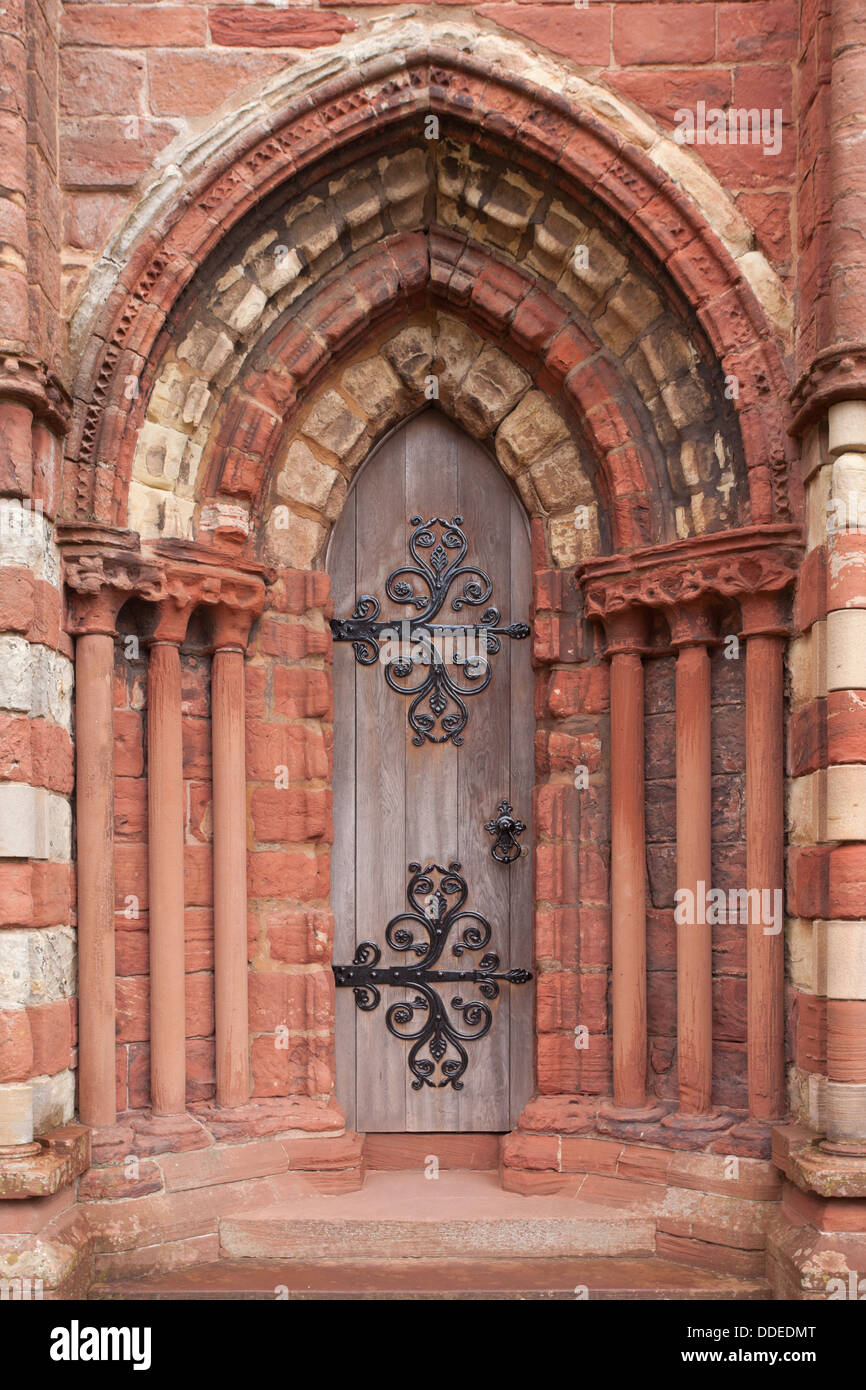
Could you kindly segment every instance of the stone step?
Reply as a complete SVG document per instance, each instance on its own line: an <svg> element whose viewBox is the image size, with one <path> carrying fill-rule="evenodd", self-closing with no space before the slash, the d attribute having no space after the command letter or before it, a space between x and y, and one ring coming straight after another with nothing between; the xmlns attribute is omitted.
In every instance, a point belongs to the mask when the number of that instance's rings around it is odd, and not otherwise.
<svg viewBox="0 0 866 1390"><path fill-rule="evenodd" d="M116 1281L91 1289L90 1300L108 1301L245 1300L389 1300L573 1300L582 1296L590 1300L721 1301L765 1300L771 1296L766 1281L741 1278L688 1267L653 1256L519 1259L504 1257L486 1260L444 1259L358 1259L273 1262L224 1260L133 1280Z"/></svg>
<svg viewBox="0 0 866 1390"><path fill-rule="evenodd" d="M582 1189L580 1195L524 1196L502 1190L495 1172L441 1171L437 1179L427 1179L423 1172L370 1172L362 1190L344 1194L299 1196L220 1220L221 1257L232 1260L421 1259L573 1258L579 1256L651 1255L655 1253L656 1214L664 1194L664 1188L597 1179L591 1194Z"/></svg>

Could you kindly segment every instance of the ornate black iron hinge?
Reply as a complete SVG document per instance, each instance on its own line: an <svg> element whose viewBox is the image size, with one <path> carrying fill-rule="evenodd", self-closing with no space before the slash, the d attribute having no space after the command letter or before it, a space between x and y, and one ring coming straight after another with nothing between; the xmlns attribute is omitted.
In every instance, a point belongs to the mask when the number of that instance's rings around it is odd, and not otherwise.
<svg viewBox="0 0 866 1390"><path fill-rule="evenodd" d="M451 599L452 611L487 604L492 595L492 579L476 565L463 563L468 552L468 540L461 527L463 517L423 519L416 515L410 519L409 549L413 562L393 570L385 582L386 596L394 602L413 606L419 615L408 620L380 621L381 603L372 595L360 595L349 619L332 619L330 625L335 642L352 642L357 662L363 665L383 664L387 683L397 692L413 696L408 715L414 744L453 742L460 746L468 717L465 698L481 693L490 682L492 671L488 658L500 650L502 637L525 639L531 631L525 622L501 626L501 614L495 606L487 607L477 625L434 623L455 581L463 579L462 590ZM410 681L420 669L421 677L414 684ZM418 593L416 583L427 591ZM429 561L420 552L429 551Z"/></svg>
<svg viewBox="0 0 866 1390"><path fill-rule="evenodd" d="M450 951L458 958L466 952L483 950L491 940L491 925L480 913L464 908L469 889L456 861L447 867L410 863L407 897L411 909L390 919L384 932L387 945L394 952L411 952L420 958L415 964L380 967L381 948L370 941L358 944L352 965L333 965L336 987L352 987L358 1009L374 1011L381 1001L381 988L387 986L417 989L414 999L392 1003L386 1012L386 1028L396 1038L414 1043L407 1057L413 1088L452 1086L456 1091L463 1088L461 1079L469 1063L464 1043L478 1041L490 1031L493 1014L486 1003L456 996L450 1000L468 1031L463 1031L448 1014L444 999L433 986L438 983L474 982L486 1000L497 999L501 982L517 985L531 981L531 972L519 968L501 972L499 956L489 951L482 957L477 968L463 971L435 969L453 927L465 923ZM421 1026L412 1031L416 1013L423 1014ZM414 928L421 929L426 939L416 941Z"/></svg>
<svg viewBox="0 0 866 1390"><path fill-rule="evenodd" d="M516 837L522 835L526 828L526 824L512 815L512 806L505 799L499 803L496 817L485 825L486 832L496 837L491 849L492 857L499 862L511 863L521 856L521 847Z"/></svg>

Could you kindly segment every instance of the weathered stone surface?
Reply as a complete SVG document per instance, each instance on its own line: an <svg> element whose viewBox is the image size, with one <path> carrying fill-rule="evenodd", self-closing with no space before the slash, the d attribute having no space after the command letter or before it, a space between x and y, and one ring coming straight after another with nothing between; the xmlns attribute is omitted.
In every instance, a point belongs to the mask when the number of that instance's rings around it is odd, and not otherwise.
<svg viewBox="0 0 866 1390"><path fill-rule="evenodd" d="M497 348L487 345L470 368L454 398L455 417L473 434L483 437L491 433L495 426L514 406L530 385L530 377L527 373ZM442 334L437 349L442 353Z"/></svg>

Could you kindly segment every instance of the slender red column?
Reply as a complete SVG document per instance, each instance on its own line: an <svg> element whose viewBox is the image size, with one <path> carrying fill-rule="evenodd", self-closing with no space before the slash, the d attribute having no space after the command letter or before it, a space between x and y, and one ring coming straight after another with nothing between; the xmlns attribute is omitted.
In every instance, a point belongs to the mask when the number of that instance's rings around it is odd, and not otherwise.
<svg viewBox="0 0 866 1390"><path fill-rule="evenodd" d="M115 1043L114 860L114 759L113 706L114 632L98 630L80 633L76 643L76 795L78 911L79 1045L78 1075L80 1119L89 1126L113 1126L116 1118Z"/></svg>
<svg viewBox="0 0 866 1390"><path fill-rule="evenodd" d="M244 654L250 615L222 609L217 616L211 683L213 755L214 970L215 976L216 1103L229 1107L247 1103L250 1090L249 1061L246 856L246 798L244 684Z"/></svg>
<svg viewBox="0 0 866 1390"><path fill-rule="evenodd" d="M786 1113L784 1046L784 938L782 904L784 863L783 670L783 647L786 629L779 622L776 596L743 600L746 646L746 808L747 886L749 890L749 924L747 930L747 1001L748 1085L750 1114L759 1119L778 1118Z"/></svg>
<svg viewBox="0 0 866 1390"><path fill-rule="evenodd" d="M615 1105L641 1108L646 1102L647 1033L646 1028L646 933L644 779L644 681L641 655L619 652L611 657L610 691L611 705L611 844L613 1084Z"/></svg>
<svg viewBox="0 0 866 1390"><path fill-rule="evenodd" d="M150 648L148 671L148 730L149 910L151 1061L151 1092L154 1114L182 1114L186 1107L184 900L184 842L180 642L185 634L188 614L169 603L159 605L159 620Z"/></svg>
<svg viewBox="0 0 866 1390"><path fill-rule="evenodd" d="M712 931L705 919L706 895L711 885L711 714L710 659L706 643L682 646L677 657L676 684L676 739L677 887L683 892L685 911L680 910L677 923L677 1024L679 1107L683 1115L701 1115L710 1113L712 1082Z"/></svg>
<svg viewBox="0 0 866 1390"><path fill-rule="evenodd" d="M611 839L613 1091L613 1105L620 1114L648 1115L646 1082L647 1058L646 978L646 861L644 746L644 678L642 653L646 645L646 615L640 610L627 610L605 620L610 676Z"/></svg>

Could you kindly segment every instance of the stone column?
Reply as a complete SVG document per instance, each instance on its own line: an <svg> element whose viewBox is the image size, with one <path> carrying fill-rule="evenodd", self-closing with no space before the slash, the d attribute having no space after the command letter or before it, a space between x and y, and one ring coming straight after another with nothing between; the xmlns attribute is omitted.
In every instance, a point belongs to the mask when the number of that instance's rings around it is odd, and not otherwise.
<svg viewBox="0 0 866 1390"><path fill-rule="evenodd" d="M212 711L215 1019L216 1063L216 1098L219 1105L228 1107L246 1104L250 1094L249 1059L246 852L247 844L244 683L244 656L253 613L221 604L215 611L211 691Z"/></svg>
<svg viewBox="0 0 866 1390"><path fill-rule="evenodd" d="M646 1119L657 1112L647 1102L646 931L646 860L644 770L644 688L643 653L647 644L647 616L641 609L630 609L605 619L607 654L610 666L611 858L613 1089L613 1107L606 1107L606 1113L620 1119Z"/></svg>
<svg viewBox="0 0 866 1390"><path fill-rule="evenodd" d="M763 1120L782 1117L786 1110L784 1037L784 758L783 652L787 629L782 617L777 596L757 594L741 598L746 644L746 822L749 919L747 930L747 1020L749 1108L752 1117Z"/></svg>
<svg viewBox="0 0 866 1390"><path fill-rule="evenodd" d="M59 528L68 603L67 630L75 635L75 704L79 1022L79 1114L83 1123L96 1127L112 1125L116 1117L115 1042L114 863L114 644L118 611L134 593L149 599L161 596L161 582L156 564L141 555L137 535L89 523L72 523Z"/></svg>
<svg viewBox="0 0 866 1390"><path fill-rule="evenodd" d="M708 1117L712 1110L712 936L705 909L712 878L711 785L711 700L709 644L716 638L710 605L699 602L668 611L673 646L677 649L676 703L677 886L684 896L677 920L677 1037L679 1112L677 1122L688 1116Z"/></svg>
<svg viewBox="0 0 866 1390"><path fill-rule="evenodd" d="M115 1046L114 858L114 762L113 695L115 620L125 595L114 589L102 589L89 604L78 602L75 666L76 702L76 808L77 834L79 1030L79 1114L83 1123L93 1126L113 1125L116 1117Z"/></svg>
<svg viewBox="0 0 866 1390"><path fill-rule="evenodd" d="M186 1104L186 1030L184 920L184 797L182 747L180 647L186 632L192 607L179 605L171 598L157 605L157 621L150 641L147 705L148 735L148 824L151 1092L154 1114L183 1114Z"/></svg>

